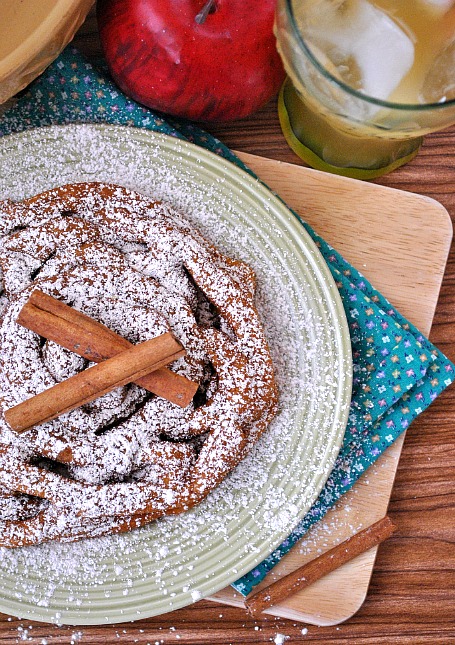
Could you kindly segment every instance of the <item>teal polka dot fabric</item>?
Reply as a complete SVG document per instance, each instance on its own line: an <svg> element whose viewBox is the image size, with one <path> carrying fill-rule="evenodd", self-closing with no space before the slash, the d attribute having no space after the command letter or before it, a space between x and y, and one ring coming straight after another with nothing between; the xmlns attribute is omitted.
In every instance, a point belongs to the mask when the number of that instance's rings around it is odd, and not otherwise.
<svg viewBox="0 0 455 645"><path fill-rule="evenodd" d="M289 550L338 500L433 400L454 380L455 366L410 323L353 267L306 224L302 222L324 256L340 292L350 329L354 367L354 377L349 419L342 447L332 472L317 501L287 539L267 558L232 586L245 596ZM129 99L112 83L102 65L96 68L69 46L43 75L25 90L10 109L0 119L0 136L46 125L82 122L111 123L150 129L193 142L226 158L253 174L231 151L218 140L191 123L175 120L153 112Z"/></svg>

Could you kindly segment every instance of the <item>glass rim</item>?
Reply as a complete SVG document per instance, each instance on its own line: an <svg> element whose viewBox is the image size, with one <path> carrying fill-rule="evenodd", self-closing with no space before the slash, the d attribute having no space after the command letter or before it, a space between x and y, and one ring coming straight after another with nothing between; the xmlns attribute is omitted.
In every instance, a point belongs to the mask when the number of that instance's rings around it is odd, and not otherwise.
<svg viewBox="0 0 455 645"><path fill-rule="evenodd" d="M359 91L345 83L329 72L316 57L306 43L297 25L293 7L293 0L284 0L287 12L291 22L294 33L305 54L316 68L325 78L356 98L381 107L398 110L419 112L418 111L442 110L447 107L455 105L455 98L448 101L432 103L397 103L373 97Z"/></svg>

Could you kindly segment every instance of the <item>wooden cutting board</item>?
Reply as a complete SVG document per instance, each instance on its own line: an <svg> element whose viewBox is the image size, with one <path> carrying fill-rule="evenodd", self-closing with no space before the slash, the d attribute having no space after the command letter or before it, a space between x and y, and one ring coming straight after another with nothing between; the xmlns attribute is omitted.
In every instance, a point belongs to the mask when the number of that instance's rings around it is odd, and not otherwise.
<svg viewBox="0 0 455 645"><path fill-rule="evenodd" d="M274 190L326 240L362 273L412 322L425 334L429 334L452 237L452 224L446 209L433 199L405 192L242 153L237 153L266 184ZM395 442L340 501L292 550L255 589L259 589L295 569L386 514L404 438L404 435ZM344 621L357 611L365 599L377 552L374 548L266 613L318 625L332 625ZM243 596L229 587L212 596L211 600L244 607Z"/></svg>

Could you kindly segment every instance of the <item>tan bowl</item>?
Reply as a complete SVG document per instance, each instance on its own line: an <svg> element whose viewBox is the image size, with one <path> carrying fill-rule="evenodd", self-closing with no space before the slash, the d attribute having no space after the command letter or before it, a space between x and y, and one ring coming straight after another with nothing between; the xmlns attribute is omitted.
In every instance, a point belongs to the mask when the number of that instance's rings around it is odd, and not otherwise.
<svg viewBox="0 0 455 645"><path fill-rule="evenodd" d="M0 103L4 102L26 86L35 78L53 61L72 38L90 10L94 0L0 0Z"/></svg>

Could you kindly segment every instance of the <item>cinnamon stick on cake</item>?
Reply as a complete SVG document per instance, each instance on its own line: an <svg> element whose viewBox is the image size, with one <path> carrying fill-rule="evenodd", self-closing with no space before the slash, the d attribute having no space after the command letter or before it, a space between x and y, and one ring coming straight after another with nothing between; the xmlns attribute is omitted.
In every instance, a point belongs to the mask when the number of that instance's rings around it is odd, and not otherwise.
<svg viewBox="0 0 455 645"><path fill-rule="evenodd" d="M0 255L5 304L0 327L0 367L2 375L0 434L0 546L14 547L52 540L68 541L130 530L168 514L182 513L202 501L246 455L276 414L277 390L268 344L255 305L255 275L246 263L225 256L170 207L119 186L100 183L80 183L59 187L18 203L6 203ZM159 359L153 339L167 339ZM140 368L131 362L132 355L141 357ZM20 432L12 432L8 421Z"/></svg>

